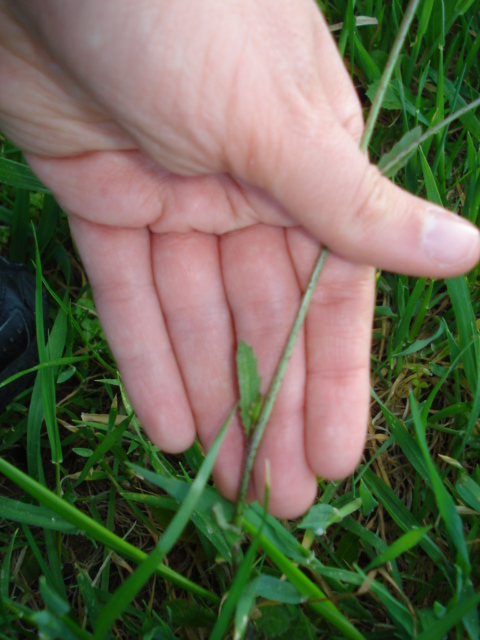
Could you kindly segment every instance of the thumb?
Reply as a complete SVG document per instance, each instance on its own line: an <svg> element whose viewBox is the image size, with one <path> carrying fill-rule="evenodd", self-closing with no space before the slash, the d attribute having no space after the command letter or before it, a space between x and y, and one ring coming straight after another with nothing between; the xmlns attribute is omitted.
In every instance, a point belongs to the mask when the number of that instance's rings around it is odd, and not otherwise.
<svg viewBox="0 0 480 640"><path fill-rule="evenodd" d="M470 270L480 258L480 234L477 228L462 218L405 191L380 174L327 106L323 105L323 109L312 115L313 108L292 116L291 108L283 118L282 137L273 153L265 153L265 160L255 166L264 168L253 179L286 208L290 215L325 245L346 259L405 274L429 277L450 277Z"/></svg>

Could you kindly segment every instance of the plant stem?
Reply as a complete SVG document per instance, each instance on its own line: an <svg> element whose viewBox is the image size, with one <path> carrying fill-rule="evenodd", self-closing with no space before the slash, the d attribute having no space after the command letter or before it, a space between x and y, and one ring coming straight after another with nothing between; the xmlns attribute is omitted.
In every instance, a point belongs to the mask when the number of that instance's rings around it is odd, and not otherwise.
<svg viewBox="0 0 480 640"><path fill-rule="evenodd" d="M477 98L470 103L462 107L429 129L413 141L386 164L382 169L382 173L387 174L393 166L407 156L417 147L457 119L459 119L470 111L480 107L480 98Z"/></svg>
<svg viewBox="0 0 480 640"><path fill-rule="evenodd" d="M420 0L411 0L407 8L384 69L371 106L360 145L361 151L366 152L368 148L373 132L388 86L390 80L406 37Z"/></svg>
<svg viewBox="0 0 480 640"><path fill-rule="evenodd" d="M328 254L328 248L323 248L311 275L307 288L303 296L302 301L273 378L250 438L247 444L234 519L234 525L240 528L244 509L247 490L256 454L268 420L271 414L273 407L299 332L303 323L313 295L315 287Z"/></svg>

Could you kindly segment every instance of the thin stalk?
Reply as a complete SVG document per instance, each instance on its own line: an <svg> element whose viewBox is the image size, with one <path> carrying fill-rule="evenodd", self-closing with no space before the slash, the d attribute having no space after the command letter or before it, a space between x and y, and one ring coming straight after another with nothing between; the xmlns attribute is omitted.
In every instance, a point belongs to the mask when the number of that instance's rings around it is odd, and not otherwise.
<svg viewBox="0 0 480 640"><path fill-rule="evenodd" d="M480 106L480 97L459 109L449 116L429 129L423 134L414 140L386 164L382 169L382 173L388 173L392 166L400 162L404 158L408 156L413 150L438 132L442 129L461 117Z"/></svg>
<svg viewBox="0 0 480 640"><path fill-rule="evenodd" d="M289 336L269 389L267 393L251 437L248 441L244 461L234 519L234 525L240 528L245 504L246 495L255 457L267 423L270 416L298 335L303 323L313 295L315 287L328 254L328 248L323 248L316 263Z"/></svg>
<svg viewBox="0 0 480 640"><path fill-rule="evenodd" d="M390 80L403 45L420 0L411 0L408 6L381 77L367 120L360 145L361 151L366 152L368 148L373 132Z"/></svg>

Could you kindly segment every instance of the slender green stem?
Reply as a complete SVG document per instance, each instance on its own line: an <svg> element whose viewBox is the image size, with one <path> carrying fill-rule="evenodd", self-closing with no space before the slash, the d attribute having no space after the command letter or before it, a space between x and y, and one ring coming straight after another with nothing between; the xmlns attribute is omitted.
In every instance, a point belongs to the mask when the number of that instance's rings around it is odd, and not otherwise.
<svg viewBox="0 0 480 640"><path fill-rule="evenodd" d="M279 362L269 389L267 393L251 437L247 444L243 467L234 520L235 526L240 527L245 504L247 490L256 454L268 420L270 416L298 335L309 307L314 291L317 282L328 254L328 249L324 248L321 252L313 271L302 301Z"/></svg>
<svg viewBox="0 0 480 640"><path fill-rule="evenodd" d="M399 30L383 72L369 113L360 145L360 149L364 152L367 151L373 132L388 86L390 80L404 42L420 0L411 0L408 6L401 24Z"/></svg>
<svg viewBox="0 0 480 640"><path fill-rule="evenodd" d="M408 156L414 149L422 144L431 137L450 124L454 121L462 117L469 112L479 107L480 107L480 97L467 104L462 107L429 129L419 137L415 139L406 147L402 150L386 164L382 169L382 173L387 174L391 168Z"/></svg>

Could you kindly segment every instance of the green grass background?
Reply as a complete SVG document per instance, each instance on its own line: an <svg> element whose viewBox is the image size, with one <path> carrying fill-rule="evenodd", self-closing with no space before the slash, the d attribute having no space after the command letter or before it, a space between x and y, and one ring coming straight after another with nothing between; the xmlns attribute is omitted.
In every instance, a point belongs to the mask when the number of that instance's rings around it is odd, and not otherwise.
<svg viewBox="0 0 480 640"><path fill-rule="evenodd" d="M177 638L392 638L429 640L479 638L480 568L479 294L478 270L447 282L378 273L372 366L372 408L365 456L357 471L343 482L319 482L319 500L302 521L276 521L254 504L245 509L240 532L229 524L234 510L207 481L215 450L205 458L197 444L179 458L165 456L149 443L136 422L100 327L83 269L70 239L66 218L52 197L24 166L21 153L6 140L0 139L0 252L12 259L36 266L50 293L49 345L40 350L41 367L34 384L0 415L0 638ZM370 156L406 189L443 205L477 224L480 206L480 109L472 109L417 145L417 138L453 113L480 98L480 1L422 0L394 71L369 148ZM367 113L407 3L334 0L320 4L337 38ZM234 564L232 554L241 537L240 561ZM390 161L404 148L407 162Z"/></svg>

